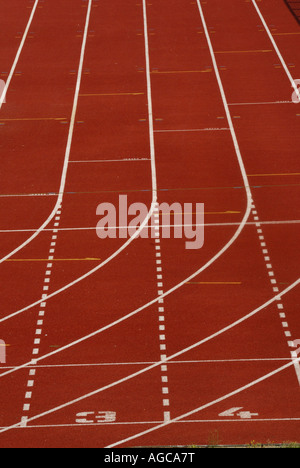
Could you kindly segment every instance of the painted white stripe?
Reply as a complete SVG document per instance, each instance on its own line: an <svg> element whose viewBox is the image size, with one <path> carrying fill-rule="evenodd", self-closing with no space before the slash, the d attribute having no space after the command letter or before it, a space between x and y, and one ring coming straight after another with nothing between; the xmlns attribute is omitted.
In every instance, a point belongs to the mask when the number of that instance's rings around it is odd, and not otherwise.
<svg viewBox="0 0 300 468"><path fill-rule="evenodd" d="M292 86L298 97L298 98L300 102L300 91L299 91L294 79L293 78L283 57L271 32L255 0L252 0L252 3L257 12L257 13L260 18L272 44L284 69Z"/></svg>
<svg viewBox="0 0 300 468"><path fill-rule="evenodd" d="M160 224L159 227L163 228L172 227L170 228L179 227L204 227L217 227L238 226L241 224L238 222L224 222L222 223L188 224ZM271 221L260 221L260 225L287 225L300 224L300 220L283 220L275 221L269 220ZM86 227L64 228L59 228L58 231L60 232L79 231L83 231L96 230L95 226L91 227ZM0 230L0 233L13 233L32 232L36 229L7 229L5 230ZM113 228L108 227L105 229L127 229L131 226L117 226ZM246 224L248 226L256 226L256 223L248 221ZM45 229L44 232L52 232L52 229Z"/></svg>
<svg viewBox="0 0 300 468"><path fill-rule="evenodd" d="M36 369L45 369L68 368L81 367L85 368L94 367L108 367L129 366L133 366L150 365L155 363L155 361L146 361L138 362L120 362L96 363L74 364L42 365L38 365L33 368ZM251 358L229 359L191 360L187 360L169 361L168 365L196 364L217 363L227 363L236 362L240 363L247 362L279 362L281 361L290 362L290 358L277 358ZM1 366L0 372L5 370L14 369L18 369L18 366ZM26 367L30 369L30 365Z"/></svg>
<svg viewBox="0 0 300 468"><path fill-rule="evenodd" d="M263 105L267 105L284 104L293 104L293 102L291 101L276 101L272 102L260 102L236 103L230 103L229 106L240 106Z"/></svg>
<svg viewBox="0 0 300 468"><path fill-rule="evenodd" d="M257 418L249 420L241 419L225 419L225 418L221 420L217 419L191 419L187 420L183 419L179 421L174 421L173 424L196 424L220 422L225 423L235 423L268 422L295 422L300 421L300 418ZM84 424L80 424L80 427L98 428L102 426L128 426L153 425L162 424L164 421L155 421L134 421L114 422L106 423ZM26 429L40 429L45 428L49 429L56 428L79 428L78 424L62 424L53 424L31 425ZM8 426L2 426L0 429L4 429ZM28 418L23 418L26 419L26 424Z"/></svg>
<svg viewBox="0 0 300 468"><path fill-rule="evenodd" d="M157 202L157 180L156 175L155 152L154 132L153 111L152 95L151 80L150 58L149 49L148 27L147 16L147 12L145 2L143 2L143 12L144 30L145 52L146 68L147 90L148 109L149 127L150 147L151 157L152 179L152 188L153 194L152 205L152 209L154 212L155 206L154 206ZM151 211L151 216L153 214Z"/></svg>
<svg viewBox="0 0 300 468"><path fill-rule="evenodd" d="M155 130L155 133L176 133L195 132L205 132L224 131L228 131L231 129L229 128L205 128L201 129L184 129L166 130Z"/></svg>
<svg viewBox="0 0 300 468"><path fill-rule="evenodd" d="M125 158L123 159L98 160L73 160L68 162L71 163L76 164L89 163L105 163L112 162L110 163L129 162L149 161L151 161L151 159L149 158Z"/></svg>

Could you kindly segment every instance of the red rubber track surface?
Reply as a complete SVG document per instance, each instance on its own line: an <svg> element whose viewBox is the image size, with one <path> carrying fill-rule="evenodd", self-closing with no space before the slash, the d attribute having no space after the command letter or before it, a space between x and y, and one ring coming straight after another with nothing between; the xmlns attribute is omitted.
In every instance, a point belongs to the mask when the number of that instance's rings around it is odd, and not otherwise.
<svg viewBox="0 0 300 468"><path fill-rule="evenodd" d="M241 1L131 0L45 0L38 3L0 113L1 198L0 203L0 258L7 257L0 265L0 338L6 342L6 363L0 364L0 447L117 447L207 444L217 440L221 444L245 444L255 440L261 442L299 441L300 406L299 401L300 372L294 342L300 338L299 304L300 300L299 272L300 132L300 105L291 103L292 87L288 75L300 79L299 26L282 0ZM103 202L118 204L119 194L128 195L128 203L143 202L150 208L153 197L153 159L154 151L158 202L205 203L205 242L202 250L186 250L185 239L136 239L124 246L125 239L100 240L96 235L96 207ZM35 2L28 0L11 0L0 5L0 78L7 80ZM59 195L69 136L72 140L61 207L51 216ZM235 133L251 192L247 192L233 139ZM44 229L14 254L10 255L49 219ZM153 107L154 149L151 145L150 97ZM246 221L247 207L252 211Z"/></svg>

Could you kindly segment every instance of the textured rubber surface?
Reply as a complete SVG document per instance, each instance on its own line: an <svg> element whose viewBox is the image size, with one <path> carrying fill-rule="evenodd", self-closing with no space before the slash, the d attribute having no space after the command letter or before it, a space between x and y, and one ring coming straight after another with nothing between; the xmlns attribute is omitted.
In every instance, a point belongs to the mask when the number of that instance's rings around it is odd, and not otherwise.
<svg viewBox="0 0 300 468"><path fill-rule="evenodd" d="M8 82L7 98L0 111L0 302L0 338L5 341L6 363L0 364L0 447L76 447L200 445L216 442L226 445L292 441L299 439L299 393L300 375L296 341L300 339L299 300L300 104L292 104L293 80L300 78L299 27L282 0L247 1L225 0L190 1L180 0L23 0L11 0L0 5L1 79ZM143 202L150 208L153 202L205 203L205 242L202 250L185 250L185 239L99 239L96 235L96 206L104 201L118 205L119 195L128 195L128 203Z"/></svg>

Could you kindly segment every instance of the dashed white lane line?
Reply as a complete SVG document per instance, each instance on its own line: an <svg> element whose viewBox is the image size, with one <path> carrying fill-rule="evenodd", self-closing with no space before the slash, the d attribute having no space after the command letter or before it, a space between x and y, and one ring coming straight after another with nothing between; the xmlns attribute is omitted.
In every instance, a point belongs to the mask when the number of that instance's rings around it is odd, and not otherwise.
<svg viewBox="0 0 300 468"><path fill-rule="evenodd" d="M256 229L258 236L261 248L269 278L272 289L274 293L279 293L278 282L271 261L271 257L269 252L258 214L257 209L252 199L252 206L251 206L253 218L256 223ZM282 299L279 294L276 300L277 300L277 308L279 312L279 317L281 321L282 327L284 331L284 335L287 339L287 343L289 348L295 348L294 341L291 339L292 335L289 329L290 329L286 316L285 308ZM298 381L300 386L300 366L298 361L294 361L294 365ZM297 358L297 353L293 350L291 353L291 359Z"/></svg>
<svg viewBox="0 0 300 468"><path fill-rule="evenodd" d="M40 305L36 327L32 353L32 363L37 364L37 359L40 353L41 338L43 333L44 320L47 304L46 300L40 304ZM27 383L27 389L25 393L23 409L23 414L21 418L21 427L27 427L28 415L30 411L33 392L37 370L36 366L35 368L30 368ZM52 234L48 258L49 262L46 267L43 289L42 299L46 299L47 295L44 293L49 290L53 265L51 261L55 252L57 237L57 230L55 229ZM60 207L55 218L56 222L55 224L59 226L59 224L61 217L61 209Z"/></svg>
<svg viewBox="0 0 300 468"><path fill-rule="evenodd" d="M154 225L155 245L156 267L157 290L158 296L162 296L164 294L163 283L163 270L161 256L161 243L159 225L159 206L157 202L154 209ZM165 309L164 298L160 298L157 305L158 315L159 342L160 356L160 361L165 361L167 354L166 334L165 315ZM161 366L161 382L162 386L161 390L163 395L162 401L164 421L166 422L171 419L170 406L168 379L168 367L166 363Z"/></svg>

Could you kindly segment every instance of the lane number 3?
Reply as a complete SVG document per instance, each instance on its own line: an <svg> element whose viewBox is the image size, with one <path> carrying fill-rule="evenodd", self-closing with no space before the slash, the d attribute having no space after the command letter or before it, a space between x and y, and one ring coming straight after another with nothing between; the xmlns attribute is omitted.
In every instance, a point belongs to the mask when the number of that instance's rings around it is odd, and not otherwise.
<svg viewBox="0 0 300 468"><path fill-rule="evenodd" d="M115 412L107 411L99 411L97 412L82 412L77 414L76 417L76 423L79 424L88 424L107 423L111 423L116 421L116 414Z"/></svg>

